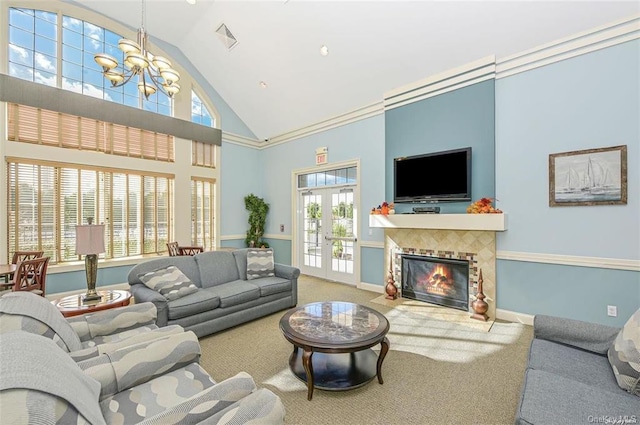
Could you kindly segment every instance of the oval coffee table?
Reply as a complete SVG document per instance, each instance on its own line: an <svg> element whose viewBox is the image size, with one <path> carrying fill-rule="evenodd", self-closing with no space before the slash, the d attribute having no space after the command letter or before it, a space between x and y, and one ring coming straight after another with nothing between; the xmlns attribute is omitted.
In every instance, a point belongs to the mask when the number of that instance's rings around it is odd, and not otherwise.
<svg viewBox="0 0 640 425"><path fill-rule="evenodd" d="M383 384L381 369L383 361L389 349L389 342L386 336L389 329L389 322L382 314L368 307L348 302L331 301L308 304L289 311L280 319L280 328L285 338L295 346L288 363L292 371L300 380L307 383L308 392L307 397L311 401L314 388L337 391L353 389L364 385L377 376L379 383ZM370 348L381 343L379 356Z"/></svg>
<svg viewBox="0 0 640 425"><path fill-rule="evenodd" d="M51 302L60 310L64 317L70 317L93 312L129 305L132 296L130 292L125 290L99 290L98 293L101 297L100 300L86 301L82 300L85 294L79 294L67 296Z"/></svg>

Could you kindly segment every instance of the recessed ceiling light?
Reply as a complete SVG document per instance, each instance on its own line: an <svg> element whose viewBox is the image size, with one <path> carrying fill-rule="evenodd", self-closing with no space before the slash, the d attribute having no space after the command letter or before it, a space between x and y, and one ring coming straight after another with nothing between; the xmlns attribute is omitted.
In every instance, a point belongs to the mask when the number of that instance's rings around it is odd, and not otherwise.
<svg viewBox="0 0 640 425"><path fill-rule="evenodd" d="M329 54L329 50L327 46L326 45L322 45L320 48L320 54L323 56L327 56Z"/></svg>
<svg viewBox="0 0 640 425"><path fill-rule="evenodd" d="M267 83L264 81L260 81L259 86L260 84L260 87L264 89L267 88Z"/></svg>
<svg viewBox="0 0 640 425"><path fill-rule="evenodd" d="M192 5L197 3L195 2L198 0L186 0L187 2L188 3Z"/></svg>

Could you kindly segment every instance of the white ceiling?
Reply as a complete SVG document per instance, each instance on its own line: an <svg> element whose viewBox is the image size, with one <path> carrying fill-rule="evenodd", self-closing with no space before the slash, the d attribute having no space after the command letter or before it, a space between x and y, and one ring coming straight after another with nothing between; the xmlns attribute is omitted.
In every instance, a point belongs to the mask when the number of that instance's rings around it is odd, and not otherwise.
<svg viewBox="0 0 640 425"><path fill-rule="evenodd" d="M183 0L146 0L146 28L152 37L161 39L179 48L261 141L382 100L387 91L490 55L500 58L639 13L639 1L342 1L244 1L198 0L194 6ZM84 0L79 3L134 28L139 27L141 18L141 0ZM221 23L225 23L240 43L229 52L214 33ZM329 47L329 55L323 58L318 51L323 44ZM265 90L259 86L260 80L269 84Z"/></svg>

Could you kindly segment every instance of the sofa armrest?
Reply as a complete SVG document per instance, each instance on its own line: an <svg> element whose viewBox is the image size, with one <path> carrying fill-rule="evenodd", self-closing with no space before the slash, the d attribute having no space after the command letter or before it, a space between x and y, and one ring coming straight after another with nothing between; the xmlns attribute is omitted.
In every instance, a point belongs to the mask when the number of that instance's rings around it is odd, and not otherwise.
<svg viewBox="0 0 640 425"><path fill-rule="evenodd" d="M206 389L187 400L139 423L139 425L174 425L185 423L201 423L206 419L227 408L233 405L238 401L251 394L256 388L255 382L251 376L245 372L240 372L239 374L218 383L213 386Z"/></svg>
<svg viewBox="0 0 640 425"><path fill-rule="evenodd" d="M300 270L297 268L291 266L278 263L274 263L275 276L291 280L298 278L300 274Z"/></svg>
<svg viewBox="0 0 640 425"><path fill-rule="evenodd" d="M130 285L130 290L134 297L136 303L150 302L155 305L157 312L156 324L160 327L166 326L168 322L168 300L158 292L140 283Z"/></svg>
<svg viewBox="0 0 640 425"><path fill-rule="evenodd" d="M572 346L599 354L605 355L619 332L620 328L559 317L542 315L536 315L534 318L534 337L564 344Z"/></svg>
<svg viewBox="0 0 640 425"><path fill-rule="evenodd" d="M152 325L156 323L157 315L157 310L154 304L147 302L106 310L76 316L66 319L73 329L78 335L81 341L84 342L99 336L104 336L122 332L142 326Z"/></svg>
<svg viewBox="0 0 640 425"><path fill-rule="evenodd" d="M69 352L69 355L77 362L89 359L100 355L114 352L119 349L159 339L165 338L170 335L183 333L184 329L178 325L165 326L167 327L153 329L137 333L131 336L126 337L113 342L107 342L89 347L80 350Z"/></svg>
<svg viewBox="0 0 640 425"><path fill-rule="evenodd" d="M83 361L77 363L85 374L101 383L100 400L170 372L184 367L191 363L199 361L201 352L199 343L195 333L189 331L133 345Z"/></svg>

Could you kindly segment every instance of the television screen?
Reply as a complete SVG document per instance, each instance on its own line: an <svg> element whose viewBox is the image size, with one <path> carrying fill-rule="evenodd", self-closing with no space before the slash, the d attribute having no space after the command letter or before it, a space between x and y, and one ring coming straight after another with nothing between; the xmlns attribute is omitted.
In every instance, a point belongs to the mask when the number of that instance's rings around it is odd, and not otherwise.
<svg viewBox="0 0 640 425"><path fill-rule="evenodd" d="M394 158L394 202L428 202L451 201L471 201L471 147L459 149L400 158Z"/></svg>

